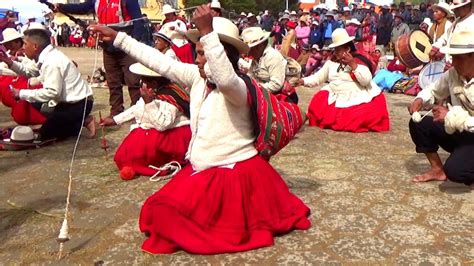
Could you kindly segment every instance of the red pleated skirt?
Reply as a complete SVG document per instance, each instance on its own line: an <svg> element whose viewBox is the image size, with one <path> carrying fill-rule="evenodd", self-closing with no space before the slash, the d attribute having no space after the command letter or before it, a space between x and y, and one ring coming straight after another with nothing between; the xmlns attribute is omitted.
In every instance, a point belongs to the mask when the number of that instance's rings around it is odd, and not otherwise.
<svg viewBox="0 0 474 266"><path fill-rule="evenodd" d="M185 157L191 137L190 126L182 126L175 128L166 130L161 132L155 129L147 129L137 128L131 131L119 147L114 158L116 164L120 170L125 166L132 167L138 175L151 176L157 171L147 166L152 165L158 167L175 160L181 164L185 164Z"/></svg>
<svg viewBox="0 0 474 266"><path fill-rule="evenodd" d="M314 95L309 106L307 115L309 119L309 125L327 129L332 129L337 131L360 132L366 132L370 131L379 132L388 131L390 128L390 124L386 101L383 93L373 98L371 102L357 105L345 108L339 108L335 107L335 103L328 105L328 99L329 91L322 90Z"/></svg>
<svg viewBox="0 0 474 266"><path fill-rule="evenodd" d="M0 76L0 96L2 103L6 106L11 108L11 115L13 119L17 124L22 125L37 125L42 124L46 121L46 117L38 110L33 107L30 103L24 100L16 101L11 91L9 86L12 85L16 89L37 89L42 87L40 86L36 86L32 88L29 88L28 79L24 77Z"/></svg>
<svg viewBox="0 0 474 266"><path fill-rule="evenodd" d="M273 236L286 233L294 229L306 230L312 225L307 217L311 211L301 200L291 193L281 176L275 171L271 165L259 156L235 164L234 169L222 168L212 168L196 173L189 164L184 168L161 189L147 199L142 208L139 222L141 231L148 237L143 244L142 249L147 252L155 254L166 253L172 253L179 250L197 254L210 254L239 252L273 245Z"/></svg>

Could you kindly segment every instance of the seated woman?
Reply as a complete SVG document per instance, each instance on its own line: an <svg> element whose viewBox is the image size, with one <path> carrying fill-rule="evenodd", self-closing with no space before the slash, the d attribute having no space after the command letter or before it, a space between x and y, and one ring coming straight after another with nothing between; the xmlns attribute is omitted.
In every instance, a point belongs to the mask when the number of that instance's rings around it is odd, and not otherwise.
<svg viewBox="0 0 474 266"><path fill-rule="evenodd" d="M155 48L157 49L162 53L168 56L173 59L180 61L180 60L177 56L174 50L172 49L173 43L169 36L170 36L171 32L164 30L166 29L162 29L158 32L153 34L154 39L155 43Z"/></svg>
<svg viewBox="0 0 474 266"><path fill-rule="evenodd" d="M115 46L123 50L151 69L190 88L190 100L192 138L187 155L190 163L186 166L162 188L146 200L142 208L140 218L140 229L148 236L142 247L144 251L155 254L170 253L181 250L197 254L209 254L239 252L274 245L273 236L290 232L294 229L307 229L311 226L308 219L309 209L301 200L291 193L282 178L271 165L260 157L254 146L255 139L253 122L247 96L247 86L239 75L238 62L240 55L248 52L248 46L239 39L238 28L232 21L219 17L212 18L210 7L206 4L198 7L194 13L193 21L198 30L190 30L187 35L191 41L196 42L197 65L186 64L174 61L158 51L139 42L123 33L99 26L92 26L91 30L100 31L105 41L112 41Z"/></svg>
<svg viewBox="0 0 474 266"><path fill-rule="evenodd" d="M20 89L27 89L42 88L41 84L35 85L29 83L28 77L22 76L17 76L13 71L12 75L8 75L0 76L0 96L2 103L6 106L11 108L11 116L16 123L20 125L38 125L42 124L46 121L46 117L31 104L25 100L21 100L17 101L12 93L11 88ZM22 38L23 36L13 28L9 28L2 31L3 39L2 43L9 52L8 56L12 59L23 64L34 65L34 62L26 57L22 48L24 43Z"/></svg>
<svg viewBox="0 0 474 266"><path fill-rule="evenodd" d="M374 132L388 131L390 127L389 117L385 98L379 87L372 80L372 74L375 68L374 64L368 59L355 52L353 41L354 37L350 37L344 29L336 29L332 35L332 43L329 47L335 49L334 54L333 61L327 61L323 67L315 74L302 79L299 83L300 85L315 86L328 82L330 83L322 87L320 91L315 94L309 106L307 115L309 119L309 125L324 128L329 128L338 131L361 132L376 131Z"/></svg>
<svg viewBox="0 0 474 266"><path fill-rule="evenodd" d="M159 167L174 160L181 164L185 164L185 156L191 137L191 132L189 128L189 98L188 93L164 77L138 63L129 66L131 72L141 76L142 85L141 92L142 96L136 104L112 118L108 117L101 121L101 126L110 126L119 125L132 119L138 123L131 126L131 131L119 147L115 155L114 159L121 172L121 177L125 180L132 179L137 174L151 177L157 171L149 166Z"/></svg>
<svg viewBox="0 0 474 266"><path fill-rule="evenodd" d="M279 99L286 100L296 103L298 102L298 97L293 87L290 91L285 88L291 87L286 81L287 60L276 50L268 44L270 33L264 31L259 27L250 27L243 30L241 36L242 40L250 47L249 56L253 58L247 73L251 77L255 79L263 88L275 94L280 96Z"/></svg>

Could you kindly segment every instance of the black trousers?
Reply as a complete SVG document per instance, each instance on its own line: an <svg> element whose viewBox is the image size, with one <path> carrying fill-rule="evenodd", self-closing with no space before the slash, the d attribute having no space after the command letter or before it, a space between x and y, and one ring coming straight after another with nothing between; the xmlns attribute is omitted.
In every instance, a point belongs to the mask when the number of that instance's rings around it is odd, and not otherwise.
<svg viewBox="0 0 474 266"><path fill-rule="evenodd" d="M451 135L446 133L444 129L444 124L433 121L433 117L427 115L420 123L416 123L410 120L409 125L410 134L413 141L416 146L416 153L433 153L438 151L439 147L450 153L450 155L444 165L444 171L448 179L454 182L470 185L474 183L474 133L464 132L461 133L457 132Z"/></svg>
<svg viewBox="0 0 474 266"><path fill-rule="evenodd" d="M93 104L93 100L88 100L84 99L80 101L75 103L59 103L54 109L51 113L47 113L45 114L47 118L40 130L40 134L41 140L56 139L64 139L71 136L76 136L79 132L83 125L82 121L84 110L84 106L86 103L86 117L90 114Z"/></svg>

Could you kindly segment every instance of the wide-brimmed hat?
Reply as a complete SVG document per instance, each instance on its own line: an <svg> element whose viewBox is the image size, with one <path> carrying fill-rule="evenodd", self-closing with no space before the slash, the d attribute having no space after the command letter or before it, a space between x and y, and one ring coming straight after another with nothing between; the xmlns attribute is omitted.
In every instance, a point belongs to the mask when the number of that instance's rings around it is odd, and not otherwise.
<svg viewBox="0 0 474 266"><path fill-rule="evenodd" d="M266 41L269 37L271 33L269 32L264 31L261 27L250 27L243 30L241 36L242 41L247 44L250 48L254 47Z"/></svg>
<svg viewBox="0 0 474 266"><path fill-rule="evenodd" d="M311 47L311 49L316 49L314 50L320 51L320 49L319 45L315 44L314 43Z"/></svg>
<svg viewBox="0 0 474 266"><path fill-rule="evenodd" d="M347 25L352 24L358 25L358 26L362 24L357 20L359 19L353 18L346 21L346 23Z"/></svg>
<svg viewBox="0 0 474 266"><path fill-rule="evenodd" d="M441 53L454 55L459 54L463 54L474 53L474 31L470 30L461 30L453 33L450 42L445 46L440 49Z"/></svg>
<svg viewBox="0 0 474 266"><path fill-rule="evenodd" d="M26 126L16 126L12 131L11 133L10 140L16 142L33 142L35 138L34 132L33 131L30 127Z"/></svg>
<svg viewBox="0 0 474 266"><path fill-rule="evenodd" d="M240 38L239 34L239 30L235 24L231 21L225 18L221 17L214 17L212 23L214 31L218 33L220 40L235 47L240 53L247 53L249 50L249 46L243 42ZM198 42L199 38L201 37L201 33L196 29L192 29L187 31L186 36L194 43Z"/></svg>
<svg viewBox="0 0 474 266"><path fill-rule="evenodd" d="M425 25L431 26L432 24L432 22L430 18L426 17L420 25L423 24L427 24Z"/></svg>
<svg viewBox="0 0 474 266"><path fill-rule="evenodd" d="M341 11L346 12L351 12L350 8L346 6L342 8L344 9Z"/></svg>
<svg viewBox="0 0 474 266"><path fill-rule="evenodd" d="M447 14L447 17L449 17L453 16L453 12L452 12L450 7L447 3L443 2L439 2L441 3L435 4L431 7L434 8L432 9L437 8L441 10Z"/></svg>
<svg viewBox="0 0 474 266"><path fill-rule="evenodd" d="M332 48L334 48L345 44L350 42L354 40L355 38L354 36L350 37L346 30L341 28L338 28L334 30L332 34L332 43L327 47Z"/></svg>
<svg viewBox="0 0 474 266"><path fill-rule="evenodd" d="M163 5L162 10L162 14L164 15L172 13L176 13L178 11L174 9L171 5L167 4L164 4L166 5Z"/></svg>
<svg viewBox="0 0 474 266"><path fill-rule="evenodd" d="M250 12L247 14L247 18L255 17L255 14L254 14Z"/></svg>
<svg viewBox="0 0 474 266"><path fill-rule="evenodd" d="M14 40L19 39L23 37L24 36L13 28L6 28L2 33L3 39L4 40L0 42L0 44L3 44Z"/></svg>
<svg viewBox="0 0 474 266"><path fill-rule="evenodd" d="M319 24L318 19L317 21L316 19L312 21L311 25L315 25L319 26Z"/></svg>
<svg viewBox="0 0 474 266"><path fill-rule="evenodd" d="M330 16L335 17L335 14L331 11L327 12L325 15L326 17Z"/></svg>
<svg viewBox="0 0 474 266"><path fill-rule="evenodd" d="M219 1L212 1L210 5L210 8L218 9L222 9L221 5Z"/></svg>
<svg viewBox="0 0 474 266"><path fill-rule="evenodd" d="M43 24L36 22L32 22L28 24L27 23L25 31L27 30L31 30L35 29L35 30L37 29L45 31L49 33L49 31Z"/></svg>
<svg viewBox="0 0 474 266"><path fill-rule="evenodd" d="M163 28L158 32L156 32L152 34L152 35L160 38L171 44L172 44L172 40L170 36L171 36L169 32L164 28Z"/></svg>
<svg viewBox="0 0 474 266"><path fill-rule="evenodd" d="M471 0L453 0L453 1L450 6L450 10L452 11L457 8L462 7L468 4L471 4Z"/></svg>
<svg viewBox="0 0 474 266"><path fill-rule="evenodd" d="M404 18L402 14L400 13L396 13L394 17L398 17L399 18L403 21L404 21Z"/></svg>
<svg viewBox="0 0 474 266"><path fill-rule="evenodd" d="M286 19L290 20L290 16L287 14L282 15L279 19L279 21L284 20L282 19Z"/></svg>
<svg viewBox="0 0 474 266"><path fill-rule="evenodd" d="M240 15L241 16L247 17L245 16L247 16L245 12L241 12Z"/></svg>
<svg viewBox="0 0 474 266"><path fill-rule="evenodd" d="M129 70L133 73L141 76L154 77L160 77L162 76L158 73L146 67L140 63L135 63L131 65L130 64Z"/></svg>
<svg viewBox="0 0 474 266"><path fill-rule="evenodd" d="M297 15L296 10L295 12L294 10L290 12L290 15L296 16Z"/></svg>
<svg viewBox="0 0 474 266"><path fill-rule="evenodd" d="M301 16L299 19L300 22L304 22L304 23L308 24L308 17L306 16Z"/></svg>

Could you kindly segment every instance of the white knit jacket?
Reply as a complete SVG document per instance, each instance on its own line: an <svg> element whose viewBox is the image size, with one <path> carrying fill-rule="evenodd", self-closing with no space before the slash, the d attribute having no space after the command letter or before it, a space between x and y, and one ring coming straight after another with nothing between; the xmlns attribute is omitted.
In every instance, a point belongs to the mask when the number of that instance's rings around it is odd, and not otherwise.
<svg viewBox="0 0 474 266"><path fill-rule="evenodd" d="M188 149L187 156L195 170L200 171L208 168L228 165L248 159L258 154L253 144L255 139L253 131L254 126L251 120L250 109L247 100L247 89L243 80L237 76L219 40L217 33L213 32L202 37L200 41L203 45L206 57L214 82L218 88L206 95L206 80L202 78L196 65L182 63L171 59L155 49L139 42L122 32L119 32L113 44L129 54L141 63L171 80L190 88L190 107L192 138Z"/></svg>

